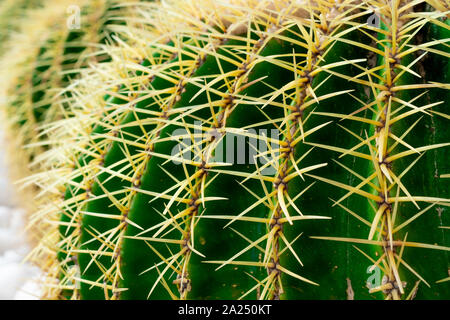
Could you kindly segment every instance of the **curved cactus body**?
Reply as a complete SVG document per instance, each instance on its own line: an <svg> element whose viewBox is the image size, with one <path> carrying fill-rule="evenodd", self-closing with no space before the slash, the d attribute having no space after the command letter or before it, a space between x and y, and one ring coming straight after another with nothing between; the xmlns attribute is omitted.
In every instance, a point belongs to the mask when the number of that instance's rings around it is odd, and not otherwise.
<svg viewBox="0 0 450 320"><path fill-rule="evenodd" d="M448 258L449 154L450 138L448 130L449 54L448 4L444 1L331 1L231 0L227 3L210 0L172 1L163 5L156 3L129 4L110 28L114 33L96 56L106 57L79 68L80 46L58 50L48 41L36 58L33 104L35 108L22 119L35 122L48 137L47 148L34 162L41 170L28 179L40 189L40 208L32 221L45 231L32 256L35 260L46 257L49 283L45 297L93 299L371 299L448 299ZM54 53L52 60L66 72L47 83L43 75L52 69L44 61L49 51ZM67 87L50 107L52 81L60 81ZM375 8L380 18L380 27L365 23ZM60 44L84 37L74 31L61 38ZM70 81L73 73L80 75L76 81Z"/></svg>

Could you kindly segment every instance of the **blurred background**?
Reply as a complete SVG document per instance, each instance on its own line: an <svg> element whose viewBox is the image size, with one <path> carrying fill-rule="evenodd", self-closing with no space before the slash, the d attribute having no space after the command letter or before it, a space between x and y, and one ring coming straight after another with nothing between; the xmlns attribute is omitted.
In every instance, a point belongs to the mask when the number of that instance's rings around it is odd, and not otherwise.
<svg viewBox="0 0 450 320"><path fill-rule="evenodd" d="M40 275L38 269L23 261L30 249L26 242L24 234L24 213L15 199L13 183L8 175L8 162L4 152L5 136L0 126L0 300L7 300L38 299L39 295L39 289L38 280Z"/></svg>

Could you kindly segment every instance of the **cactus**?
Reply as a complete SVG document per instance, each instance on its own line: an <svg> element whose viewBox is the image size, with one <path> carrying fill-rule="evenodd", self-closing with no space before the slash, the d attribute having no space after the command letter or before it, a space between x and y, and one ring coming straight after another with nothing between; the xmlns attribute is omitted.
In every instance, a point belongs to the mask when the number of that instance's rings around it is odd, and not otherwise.
<svg viewBox="0 0 450 320"><path fill-rule="evenodd" d="M13 38L6 42L5 48L10 50L4 57L2 66L5 70L3 81L7 84L3 89L6 100L3 104L12 125L18 127L20 144L27 146L24 156L32 160L46 149L45 143L47 126L62 117L61 109L65 105L56 99L59 88L67 87L71 78L76 78L80 69L85 67L95 60L103 60L108 57L97 49L106 42L110 35L107 29L108 19L112 18L111 12L118 1L97 0L99 1L82 1L78 3L83 28L71 30L68 26L68 10L72 2L62 1L57 4L51 1L44 2L37 7L27 11L22 8L33 5L34 1L21 2L13 4L5 2L5 14L14 13L21 16L17 23L15 19L9 24L20 24L20 45L16 45L19 39ZM10 31L3 37L7 39L14 32Z"/></svg>
<svg viewBox="0 0 450 320"><path fill-rule="evenodd" d="M30 224L38 227L40 240L28 258L46 271L45 298L68 299L396 299L449 299L448 273L449 175L448 92L449 88L449 5L447 1L354 0L300 1L262 0L174 0L163 2L130 4L118 20L124 22L110 27L117 34L99 50L109 58L73 70L80 75L61 91L52 112L25 116L38 118L37 126L47 134L46 146L32 163L36 171L24 180L37 186L39 191ZM39 92L50 95L53 81ZM45 107L47 100L39 96L37 102Z"/></svg>
<svg viewBox="0 0 450 320"><path fill-rule="evenodd" d="M98 49L110 40L114 32L108 28L115 23L114 16L123 9L118 5L128 0L99 0L95 1L78 1L80 12L81 29L70 29L68 18L75 11L69 10L74 3L69 1L40 1L38 6L35 1L7 1L2 3L1 14L12 19L2 19L2 23L9 27L2 30L2 38L8 40L2 43L5 53L0 61L3 72L1 73L2 91L1 110L8 128L7 133L8 151L15 156L9 159L9 170L13 180L24 179L42 169L40 165L46 156L43 152L48 149L47 140L56 138L47 136L48 131L54 132L53 127L55 120L70 117L67 102L58 98L58 90L68 86L70 80L78 77L81 69L86 68L89 63L107 60L107 53ZM29 201L41 192L40 187L26 182L20 190L23 205L31 215L39 204ZM37 223L31 223L27 235L32 242L39 241L48 230ZM66 96L67 101L72 98Z"/></svg>

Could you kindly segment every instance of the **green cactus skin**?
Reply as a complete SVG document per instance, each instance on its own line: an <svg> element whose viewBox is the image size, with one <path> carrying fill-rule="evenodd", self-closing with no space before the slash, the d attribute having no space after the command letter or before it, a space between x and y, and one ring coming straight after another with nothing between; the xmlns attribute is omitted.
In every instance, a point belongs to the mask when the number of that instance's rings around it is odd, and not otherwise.
<svg viewBox="0 0 450 320"><path fill-rule="evenodd" d="M432 150L424 154L422 158L415 164L424 171L420 176L408 175L404 182L410 191L417 187L417 193L424 194L431 194L439 198L449 198L450 192L448 180L442 179L441 175L449 171L449 147L441 150ZM448 128L448 118L444 118L448 111L449 91L437 88L432 88L423 100L424 105L439 101L445 102L430 109L431 116L423 117L423 122L417 124L416 133L406 142L412 145L448 143L450 139ZM429 287L421 283L417 295L417 299L448 299L450 292L448 282L434 284L435 282L448 277L448 272L445 271L448 266L448 252L421 250L421 260L415 263L415 270L422 275L427 275ZM431 206L428 219L418 220L408 230L408 238L412 241L422 241L428 243L441 243L448 247L449 243L448 232L440 227L450 225L447 205L441 203ZM441 56L435 53L431 53L424 62L425 75L423 80L430 82L449 83L449 66L448 59L441 59ZM428 25L425 32L428 42L437 39L448 39L450 35L449 29L436 25ZM405 261L412 261L417 258L416 253L412 251L405 253ZM448 54L450 50L444 44L432 47ZM413 283L418 280L413 275L405 273L405 281ZM423 204L420 209L424 209L434 204ZM449 22L448 18L444 23L448 28ZM429 261L435 261L431 266ZM412 119L408 122L412 126ZM434 174L425 174L432 171Z"/></svg>
<svg viewBox="0 0 450 320"><path fill-rule="evenodd" d="M49 282L44 298L73 299L407 299L449 299L448 250L449 163L449 31L447 1L351 0L291 3L284 1L230 0L229 4L212 0L172 1L162 5L155 3L133 4L119 14L120 26L111 26L117 34L99 52L109 57L86 65L57 102L65 107L37 115L37 122L47 123L48 148L39 158L40 171L28 179L41 188L38 211L30 223L42 224L42 239L31 255L31 260L45 260ZM49 88L41 88L40 80L35 82L34 104L45 106ZM368 26L366 20L376 7L381 17L381 28ZM78 49L74 48L65 70L77 73ZM233 150L235 159L214 159ZM41 80L44 69L35 68L35 77ZM71 41L79 35L69 34L63 41ZM240 145L230 143L243 140L245 152ZM173 151L184 142L180 154ZM45 59L44 49L36 60Z"/></svg>

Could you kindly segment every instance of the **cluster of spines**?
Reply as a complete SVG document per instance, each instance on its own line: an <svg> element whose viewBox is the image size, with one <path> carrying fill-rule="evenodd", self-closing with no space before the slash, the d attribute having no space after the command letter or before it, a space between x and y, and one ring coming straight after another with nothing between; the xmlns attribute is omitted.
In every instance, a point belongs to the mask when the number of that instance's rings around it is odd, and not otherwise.
<svg viewBox="0 0 450 320"><path fill-rule="evenodd" d="M335 238L328 239L373 244L384 251L374 265L379 266L388 277L388 282L371 291L386 290L388 298L400 298L403 288L398 269L400 263L424 281L401 257L392 251L393 246L413 246L447 250L446 247L395 240L392 235L395 228L390 209L395 212L399 201L423 201L441 203L449 200L426 197L413 197L401 183L402 174L394 175L389 162L414 153L449 145L440 144L411 149L393 156L386 154L389 136L398 144L409 146L403 139L409 131L398 137L388 131L394 120L390 119L393 92L417 88L444 87L439 84L420 84L408 87L394 86L400 75L411 73L415 62L405 66L399 64L401 58L420 49L427 50L430 46L406 47L412 37L412 28L437 21L440 15L427 19L409 11L422 1L406 4L396 1L336 1L313 1L300 10L295 3L288 5L278 1L263 1L255 7L236 1L224 6L225 18L217 14L214 2L207 1L198 5L189 2L185 5L200 13L198 19L180 18L177 9L169 8L170 14L178 17L176 31L165 35L162 29L172 30L168 22L150 32L156 39L170 38L170 42L153 42L149 49L142 48L144 54L126 45L116 52L117 61L93 67L94 78L109 68L119 68L112 77L120 74L122 78L108 80L119 90L108 93L117 100L92 109L97 116L85 123L87 145L80 144L71 161L73 167L65 177L56 179L56 184L68 186L63 201L49 204L53 208L40 213L39 217L55 219L61 214L70 219L59 222L63 238L50 250L63 251L52 277L63 278L55 288L73 291L69 296L79 298L77 282L85 286L85 295L89 296L89 288L101 288L105 298L117 298L128 289L122 287L122 242L128 239L144 241L159 259L159 263L141 267L142 271L158 272L152 287L148 289L148 299L158 285L172 298L188 299L192 284L190 276L191 255L204 256L194 246L196 224L207 218L265 224L268 231L256 241L235 230L249 245L227 260L205 262L218 263L222 266L245 265L266 270L268 276L260 280L249 274L256 282L255 286L240 293L242 298L256 290L258 298L278 298L284 293L282 274L311 283L315 283L282 266L279 260L282 252L290 252L295 260L302 264L292 244L282 231L296 220L327 218L322 216L304 216L288 192L290 181L306 176L341 188L349 192L335 203L370 227L368 240ZM281 130L280 138L273 141L280 147L256 157L276 156L264 166L276 168L276 175L267 177L261 174L262 167L250 172L214 168L220 164L209 162L217 146L227 133L247 134L226 123L232 117L236 106L250 104L262 114L271 106L282 109L282 119L268 117L268 121L249 125L274 127ZM325 149L368 160L374 165L368 177L345 168L363 182L355 187L307 172L325 166L321 163L299 168L299 163L309 152L299 159L294 159L294 151L299 145ZM320 112L320 101L348 94L348 90L316 96L316 89L326 85L326 80L314 81L323 72L369 88L375 99L357 112L347 115ZM351 149L306 142L306 137L327 126L328 122L310 127L308 120L313 115L331 117L360 122L373 127L365 139L351 133L361 141ZM222 201L219 194L210 197L207 186L225 176L237 176L245 179L239 183L257 200L236 216L218 215L203 216L202 212L210 201ZM377 29L387 40L375 40L384 50L377 49L345 38L352 30L359 30L373 38L356 19L370 12L369 6L380 8L387 30ZM375 53L386 63L367 70L358 65L359 60L327 63L327 54L338 41ZM168 201L160 207L162 222L145 229L133 222L137 214L142 214L143 207L133 208L133 199L141 194ZM186 137L195 143L188 149L196 155L190 161L155 151L155 147L171 141L170 133L174 126L184 128L188 133ZM290 71L295 78L281 88L275 88L253 74L258 63ZM140 188L147 171L147 162L153 158L164 159L154 165L166 174L168 188L160 192ZM343 200L354 194L367 198L376 213L369 222L341 204ZM282 61L289 53L270 52L270 45L285 42L304 48L304 54L293 51L290 62ZM197 128L192 122L201 118L203 130L219 132L218 136L198 142L190 131ZM119 214L91 211L92 203L105 197ZM400 115L398 120L433 107L435 103L418 108L413 105L414 97L409 101L395 101L414 110ZM119 221L114 227L102 232L89 225L96 219ZM82 94L77 102L78 89L71 88L72 104L79 103L82 110L72 121L82 118L87 98ZM177 176L163 168L164 164L173 160L180 161L184 176ZM353 77L332 70L345 65L356 66L364 71ZM258 261L238 261L234 259L256 249L265 256ZM247 95L247 89L261 83L270 91L258 97ZM198 74L198 70L206 63L216 60L217 74ZM122 154L122 159L116 163L104 164L114 145ZM265 217L252 217L246 213L262 205L268 207ZM174 86L156 90L151 85L156 78L170 82ZM180 249L174 252L168 247L164 254L152 242L179 245ZM147 98L159 107L157 112L136 106ZM261 183L262 194L243 186L248 179ZM117 185L110 190L104 185L112 178L126 181L131 186ZM73 268L74 256L87 255L89 263ZM140 127L145 138L125 132L128 127ZM200 96L208 100L204 105L186 106ZM121 64L127 53L135 56L122 71ZM357 113L367 110L374 112L374 118L358 117ZM209 110L209 117L197 118L195 111ZM92 95L88 77L79 82ZM127 229L129 223L142 231L134 235ZM170 270L178 276L171 284L166 274ZM154 60L150 56L156 52L168 58ZM398 185L395 198L385 193ZM84 277L86 270L95 268L91 279ZM105 130L91 136L97 124ZM444 2L429 1L434 7L445 6ZM369 147L369 154L355 151L361 147ZM230 63L235 67L224 71L222 64ZM44 190L49 191L56 185L53 180ZM135 115L134 121L124 121L128 115ZM378 192L364 191L366 184ZM186 209L173 213L180 205L186 205ZM178 295L170 289L173 284L177 285ZM372 240L378 230L381 241ZM141 236L151 231L156 231L151 237ZM180 232L181 239L174 238L174 231ZM141 112L147 115L147 119L138 119ZM413 22L399 26L402 19ZM258 136L257 140L268 141L268 137ZM102 97L97 91L93 94L102 102ZM184 98L190 84L189 99ZM313 107L319 108L318 112L309 113ZM45 240L44 251L50 249ZM398 196L401 189L407 196ZM64 121L54 123L60 128ZM72 136L75 141L81 141L80 137ZM133 153L127 148L138 148ZM54 240L59 232L51 234Z"/></svg>
<svg viewBox="0 0 450 320"><path fill-rule="evenodd" d="M367 239L322 237L322 239L336 240L378 246L381 250L380 255L374 258L358 248L373 264L372 270L377 267L381 269L384 275L382 284L377 287L370 288L370 292L384 291L387 299L399 299L405 293L404 286L406 282L401 279L400 265L418 279L414 287L409 284L410 291L406 298L413 298L421 281L430 288L429 283L410 265L402 255L406 246L448 251L449 247L407 241L408 231L399 239L397 233L436 205L446 205L448 198L411 195L401 180L413 167L426 151L441 148L448 148L448 142L416 147L407 144L405 137L414 133L413 129L422 118L412 122L410 127L404 125L394 131L392 126L408 117L423 113L425 117L431 117L429 110L447 101L437 101L421 106L416 106L415 102L425 93L409 93L415 89L429 89L439 87L448 89L448 84L413 82L414 77L421 78L414 70L419 61L429 52L448 58L448 53L434 49L429 51L426 49L447 39L441 39L418 45L413 42L415 36L428 23L437 23L448 30L448 26L439 23L439 19L447 14L436 12L426 18L422 15L413 11L413 7L420 3L396 1L385 2L377 1L370 1L370 5L378 9L382 19L383 28L377 30L380 35L376 43L377 47L367 48L378 56L379 62L374 68L364 70L357 81L372 89L373 100L350 115L323 114L329 116L365 122L369 119L358 120L350 117L368 109L373 114L370 133L366 132L360 143L347 150L325 146L319 146L349 155L366 159L372 164L367 177L360 177L361 183L354 187L320 177L316 178L348 191L347 195L336 202L337 204L350 195L356 194L367 198L374 213L372 220L367 221L353 213L357 217L370 227ZM413 203L419 212L407 219L399 216L399 205L404 202ZM414 161L395 166L396 161L415 154L419 155ZM362 153L354 151L366 145L370 153ZM432 203L424 209L419 208L418 202ZM394 151L401 146L406 147L404 151ZM370 186L371 192L364 191L364 186ZM420 50L424 50L416 57L412 56ZM404 211L412 209L405 206ZM361 80L366 75L368 80ZM400 191L405 195L400 197Z"/></svg>
<svg viewBox="0 0 450 320"><path fill-rule="evenodd" d="M116 121L108 125L102 122L101 126L107 127L107 133L102 135L103 140L101 142L104 146L99 149L96 144L96 141L88 141L92 146L93 151L89 151L89 147L81 146L81 150L85 150L86 155L90 156L92 159L87 167L88 163L78 163L77 155L73 161L73 170L68 177L69 180L73 180L78 175L82 175L82 182L75 186L76 190L86 190L75 197L68 195L68 199L62 202L62 206L65 212L63 216L70 216L70 222L61 221L62 228L75 226L75 229L72 229L72 235L65 234L66 239L62 240L59 244L59 246L68 248L67 257L60 261L61 267L57 272L62 273L63 277L59 288L65 290L71 288L74 290L73 297L78 297L75 288L76 286L73 280L74 274L68 274L66 269L75 269L64 267L65 265L70 266L73 264L73 256L83 252L78 249L79 243L79 238L81 213L79 209L84 207L83 203L85 203L90 200L95 200L90 191L92 184L94 184L96 176L102 171L108 168L102 168L102 166L104 159L110 148L114 140L119 135L115 128L119 126L121 120L124 120L119 116ZM140 89L143 90L148 84L142 82L142 79L147 79L148 83L151 83L154 76L153 74L159 72L163 72L163 66L162 61L168 58L166 65L169 68L178 67L174 60L183 49L179 46L181 46L177 37L175 41L176 45L164 44L155 43L154 47L157 48L150 54L158 54L162 57L145 57L145 59L153 65L145 67L145 69L150 75L136 77L139 81ZM138 168L137 170L133 171L135 176L130 178L124 177L132 182L131 186L137 187L139 184L139 175L145 167L145 160L148 155L146 154L152 150L152 138L155 139L154 134L147 138L151 141L147 141L143 148L143 157L141 154L137 159L138 163L132 169ZM162 108L167 109L165 112L158 112L156 119L160 117L159 123L159 127L156 131L156 137L157 137L162 125L164 125L164 119L168 118L166 113L170 111L170 105L173 105L178 99L181 90L183 89L181 80L176 81L179 85L174 87L175 91L173 93L169 87L166 91L170 94L169 99L169 105L165 106L161 105ZM123 100L127 100L130 102L128 105L134 104L133 100L136 98L136 94L131 93L131 99L127 99L127 97L121 96L115 93L111 93L112 96L119 96L119 99ZM199 61L193 61L190 63L192 71L201 66L202 54L199 54ZM125 83L123 84L127 87L133 87L130 84L130 79L126 78L118 81ZM149 39L152 36L157 39L159 38L157 33L152 32L146 35ZM116 292L113 287L107 285L106 289L112 289L114 298L119 291ZM122 233L125 229L126 223L118 226ZM108 255L108 253L102 253L100 247L99 255ZM107 274L105 278L111 279L111 274ZM97 122L94 118L92 122L92 127ZM132 114L137 110L130 110L128 114ZM89 139L90 131L84 136ZM130 195L134 195L135 191L130 190ZM109 111L107 119L114 111ZM83 106L86 100L82 100L81 105ZM124 207L116 202L114 203L118 206ZM77 140L81 140L83 143L83 139L76 137ZM150 92L149 97L153 96L154 94ZM65 283L70 283L70 285L66 287ZM78 194L78 191L69 191ZM89 125L85 127L89 130L90 126ZM112 72L113 76L118 72ZM153 72L151 67L156 68ZM115 254L114 255L117 259L119 256ZM121 55L119 59L124 59ZM63 121L61 125L66 125ZM144 68L141 64L140 69ZM77 119L72 117L70 120ZM137 41L141 41L141 39L137 39ZM121 87L120 83L117 87ZM131 140L129 144L133 144ZM98 155L94 154L98 151ZM126 198L130 199L133 197L128 197ZM114 275L118 275L117 271ZM98 114L98 111L93 110ZM158 102L157 103L162 104L162 102ZM168 50L170 52L164 52ZM157 21L150 20L153 22ZM81 152L83 155L84 151Z"/></svg>
<svg viewBox="0 0 450 320"><path fill-rule="evenodd" d="M17 169L16 179L24 177L24 186L35 185L32 195L24 195L23 199L32 198L37 194L38 202L29 202L30 210L34 214L29 217L29 233L35 242L39 238L41 245L29 256L49 274L49 278L58 278L59 271L52 270L54 256L49 253L57 251L55 246L59 241L59 233L55 230L53 220L60 220L54 215L65 182L77 177L69 167L77 165L77 154L90 142L92 130L104 109L103 96L110 89L100 87L105 77L85 68L88 64L104 60L107 54L99 48L111 39L107 25L119 3L127 1L98 1L78 3L81 16L81 29L71 30L67 26L69 2L62 2L57 5L49 1L36 9L25 11L21 26L22 46L16 46L17 39L13 39L5 45L11 49L11 53L3 57L2 63L9 67L16 67L12 71L6 70L3 75L9 78L4 95L8 99L3 107L9 115L7 121L14 131L19 133L15 160L23 160L26 164L13 163L13 169ZM67 94L68 81L80 74L87 78L92 77L99 91L89 93L81 86L77 86ZM34 178L29 183L27 168L31 168ZM48 289L53 290L51 282ZM53 293L45 296L55 296ZM115 73L117 69L109 71Z"/></svg>

